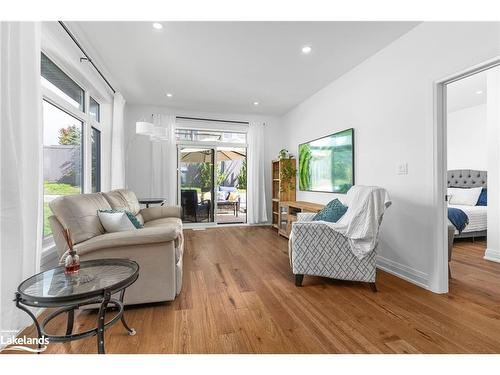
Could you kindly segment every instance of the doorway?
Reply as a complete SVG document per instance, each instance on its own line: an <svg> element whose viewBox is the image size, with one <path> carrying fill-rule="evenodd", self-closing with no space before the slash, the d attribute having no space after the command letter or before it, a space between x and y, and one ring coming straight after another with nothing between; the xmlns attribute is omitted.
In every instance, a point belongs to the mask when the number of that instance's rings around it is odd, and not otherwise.
<svg viewBox="0 0 500 375"><path fill-rule="evenodd" d="M227 224L247 224L247 156L246 133L195 129L178 129L178 190L179 204L182 209L182 219L184 223L199 227Z"/></svg>
<svg viewBox="0 0 500 375"><path fill-rule="evenodd" d="M500 166L499 127L500 60L497 59L436 83L436 140L437 182L438 222L443 230L438 232L438 248L444 249L435 258L437 291L448 292L449 285L458 285L471 275L472 271L481 269L488 258L488 252L491 244L497 242L499 207L498 201ZM458 283L454 277L462 277ZM489 259L500 263L499 259Z"/></svg>

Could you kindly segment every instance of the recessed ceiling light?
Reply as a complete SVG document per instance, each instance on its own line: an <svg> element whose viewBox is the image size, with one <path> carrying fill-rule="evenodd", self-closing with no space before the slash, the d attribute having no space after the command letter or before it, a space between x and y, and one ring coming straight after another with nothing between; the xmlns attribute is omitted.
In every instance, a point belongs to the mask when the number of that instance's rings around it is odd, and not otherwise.
<svg viewBox="0 0 500 375"><path fill-rule="evenodd" d="M476 94L480 95L481 94L484 92L482 90L478 90L477 92L476 90Z"/></svg>
<svg viewBox="0 0 500 375"><path fill-rule="evenodd" d="M310 46L306 46L302 47L302 52L303 54L307 54L311 53L312 49Z"/></svg>
<svg viewBox="0 0 500 375"><path fill-rule="evenodd" d="M153 28L159 30L163 28L163 25L160 23L156 22L152 24Z"/></svg>
<svg viewBox="0 0 500 375"><path fill-rule="evenodd" d="M258 103L260 102L257 101L253 102L254 107L255 106L258 106L260 104Z"/></svg>
<svg viewBox="0 0 500 375"><path fill-rule="evenodd" d="M167 93L166 96L170 98L174 95L171 93Z"/></svg>

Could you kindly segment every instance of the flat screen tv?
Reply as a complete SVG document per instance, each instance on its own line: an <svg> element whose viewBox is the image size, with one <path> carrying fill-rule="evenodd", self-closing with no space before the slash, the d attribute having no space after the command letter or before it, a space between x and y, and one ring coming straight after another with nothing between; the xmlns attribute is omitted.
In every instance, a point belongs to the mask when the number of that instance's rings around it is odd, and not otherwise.
<svg viewBox="0 0 500 375"><path fill-rule="evenodd" d="M299 145L299 189L302 191L345 193L354 185L354 130L352 128L305 143Z"/></svg>

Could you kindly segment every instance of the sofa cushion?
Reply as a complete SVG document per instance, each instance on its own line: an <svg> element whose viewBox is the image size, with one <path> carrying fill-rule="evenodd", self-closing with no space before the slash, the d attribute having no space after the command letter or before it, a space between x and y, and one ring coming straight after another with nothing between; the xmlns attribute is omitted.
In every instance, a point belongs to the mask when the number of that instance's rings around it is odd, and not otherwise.
<svg viewBox="0 0 500 375"><path fill-rule="evenodd" d="M179 241L179 237L183 234L173 226L165 226L163 227L145 228L140 230L122 231L123 232L106 233L92 238L75 246L76 251L81 255L94 251L102 249L120 248L126 246L138 246L161 243L172 241Z"/></svg>
<svg viewBox="0 0 500 375"><path fill-rule="evenodd" d="M105 232L97 213L98 210L108 210L112 208L104 197L102 193L95 193L93 194L83 194L63 196L57 198L49 203L50 208L61 224L63 228L70 230L73 241L76 244L102 234Z"/></svg>
<svg viewBox="0 0 500 375"><path fill-rule="evenodd" d="M133 213L131 214L137 215L140 210L140 206L137 198L134 192L130 190L126 189L118 189L103 194L110 206L114 209L124 209Z"/></svg>
<svg viewBox="0 0 500 375"><path fill-rule="evenodd" d="M168 225L172 225L179 229L180 230L182 230L182 223L181 219L173 217L164 217L166 218L162 218L149 221L144 224L144 227L147 228L158 227L162 227Z"/></svg>
<svg viewBox="0 0 500 375"><path fill-rule="evenodd" d="M143 226L144 226L144 219L141 213L140 212L135 216L138 222Z"/></svg>

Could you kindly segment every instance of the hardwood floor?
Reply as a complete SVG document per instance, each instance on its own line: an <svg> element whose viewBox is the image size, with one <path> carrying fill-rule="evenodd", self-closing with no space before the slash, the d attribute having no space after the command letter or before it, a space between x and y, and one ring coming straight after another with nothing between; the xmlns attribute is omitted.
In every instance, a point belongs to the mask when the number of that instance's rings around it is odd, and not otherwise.
<svg viewBox="0 0 500 375"><path fill-rule="evenodd" d="M306 276L302 288L295 287L288 260L287 241L269 227L234 227L195 231L187 230L184 260L184 286L180 295L174 302L127 308L126 315L129 325L137 330L137 336L128 336L119 322L106 333L106 353L500 353L500 264L482 260L485 242L457 243L451 267L453 275L450 293L446 295L434 294L379 270L377 278L378 293L373 293L366 284L338 281ZM96 353L96 337L70 343L49 345L47 353ZM76 329L89 328L95 323L96 312L83 311L79 314ZM54 331L64 333L64 323L60 320L54 324ZM25 333L33 335L33 328L28 328Z"/></svg>

